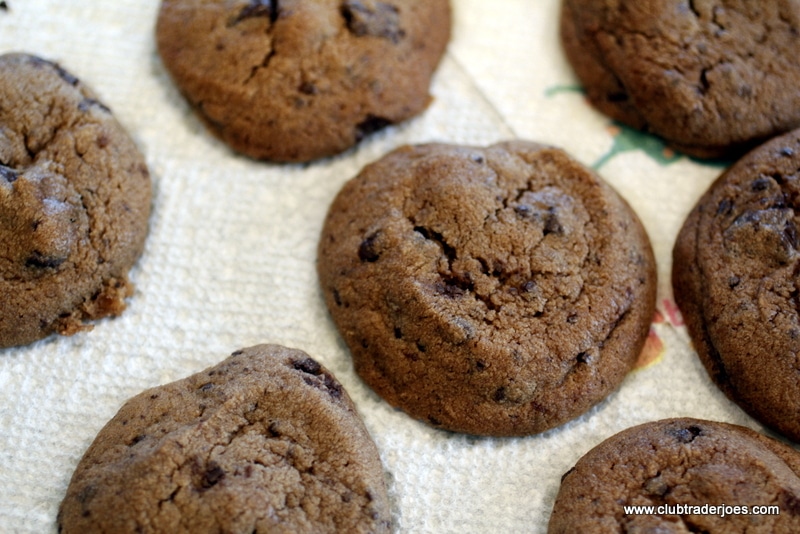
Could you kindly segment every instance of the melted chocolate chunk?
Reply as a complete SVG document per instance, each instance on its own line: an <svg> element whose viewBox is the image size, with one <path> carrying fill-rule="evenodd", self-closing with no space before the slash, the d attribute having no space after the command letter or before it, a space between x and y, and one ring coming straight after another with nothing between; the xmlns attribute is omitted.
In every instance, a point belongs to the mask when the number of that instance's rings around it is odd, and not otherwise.
<svg viewBox="0 0 800 534"><path fill-rule="evenodd" d="M375 8L371 9L358 0L346 0L342 7L342 14L346 22L347 27L356 37L370 36L384 38L396 44L404 37L405 33L399 26L399 11L395 6L382 2L376 2Z"/></svg>
<svg viewBox="0 0 800 534"><path fill-rule="evenodd" d="M5 179L8 183L12 183L17 180L19 174L15 170L9 167L0 164L0 178Z"/></svg>
<svg viewBox="0 0 800 534"><path fill-rule="evenodd" d="M302 360L292 362L294 368L303 372L314 375L317 375L321 373L321 365L315 360L311 358L307 358Z"/></svg>
<svg viewBox="0 0 800 534"><path fill-rule="evenodd" d="M379 236L380 232L374 232L363 240L359 247L358 254L360 261L372 263L378 260L380 256L380 252L376 249L376 242Z"/></svg>
<svg viewBox="0 0 800 534"><path fill-rule="evenodd" d="M60 257L47 256L38 251L33 251L32 255L28 257L25 263L26 267L30 267L39 269L52 268L57 268L66 261L66 258Z"/></svg>
<svg viewBox="0 0 800 534"><path fill-rule="evenodd" d="M265 18L269 18L272 23L276 21L279 15L279 4L278 0L252 0L249 5L245 6L233 22L234 25L246 19L263 17Z"/></svg>

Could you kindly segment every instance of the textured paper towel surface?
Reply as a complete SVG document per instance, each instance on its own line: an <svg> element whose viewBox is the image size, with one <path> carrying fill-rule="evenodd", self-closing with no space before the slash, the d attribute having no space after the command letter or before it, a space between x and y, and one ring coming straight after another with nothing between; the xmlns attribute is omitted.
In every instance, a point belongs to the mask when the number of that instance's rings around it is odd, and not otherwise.
<svg viewBox="0 0 800 534"><path fill-rule="evenodd" d="M339 157L305 165L273 165L238 157L205 131L169 80L155 50L153 31L158 1L132 0L68 2L63 0L6 0L0 11L0 53L23 50L55 61L92 86L134 138L146 157L154 179L154 208L145 252L131 275L137 289L123 317L99 322L93 331L68 338L51 337L27 347L0 351L0 532L54 532L57 509L77 462L98 431L126 399L146 388L179 379L216 363L238 348L268 341L302 349L327 365L348 389L379 448L388 477L397 532L544 532L561 476L585 452L611 434L638 423L671 416L694 416L762 428L729 401L711 384L691 348L673 302L669 281L672 245L684 218L699 196L722 169L670 153L653 140L612 124L586 104L557 41L559 0L453 0L454 36L431 87L435 100L423 116L387 130ZM341 186L363 166L401 144L435 141L483 145L515 136L560 146L601 173L635 208L651 236L659 267L658 315L653 327L651 364L631 373L616 393L583 417L542 435L515 439L476 438L433 430L390 408L360 382L324 307L314 269L316 244L326 209Z"/></svg>

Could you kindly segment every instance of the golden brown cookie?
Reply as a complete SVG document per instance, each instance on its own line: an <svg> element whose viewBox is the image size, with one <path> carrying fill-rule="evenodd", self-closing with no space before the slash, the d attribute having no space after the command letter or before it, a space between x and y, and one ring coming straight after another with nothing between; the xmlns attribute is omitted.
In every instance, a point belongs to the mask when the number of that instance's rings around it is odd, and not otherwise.
<svg viewBox="0 0 800 534"><path fill-rule="evenodd" d="M402 147L367 167L341 190L329 210L318 249L318 272L329 311L351 351L357 372L384 400L439 428L476 434L521 435L544 431L584 413L618 386L640 352L652 319L656 285L654 260L647 235L631 208L603 180L559 150L521 140L480 148L436 144Z"/></svg>
<svg viewBox="0 0 800 534"><path fill-rule="evenodd" d="M389 532L390 512L380 459L375 446L344 389L324 367L303 352L274 345L261 345L238 351L218 365L184 379L145 391L128 401L98 435L77 467L59 511L58 526L63 534L93 532L197 533L202 532L262 533L339 532L372 533Z"/></svg>
<svg viewBox="0 0 800 534"><path fill-rule="evenodd" d="M0 55L0 347L26 344L53 333L70 334L90 327L84 321L121 313L125 307L124 298L133 293L126 274L142 251L150 212L151 182L143 156L109 110L85 84L56 64L27 54Z"/></svg>
<svg viewBox="0 0 800 534"><path fill-rule="evenodd" d="M800 532L800 453L785 445L742 426L685 418L658 421L630 428L609 438L588 452L564 475L549 523L549 534L652 533L684 533L695 532L728 534L741 533L789 534ZM635 506L654 508L648 509L624 509Z"/></svg>
<svg viewBox="0 0 800 534"><path fill-rule="evenodd" d="M429 82L450 37L450 9L448 0L163 0L156 29L159 53L172 78L211 130L237 151L255 158L279 161L307 161L339 153L374 131L421 113L429 103Z"/></svg>
<svg viewBox="0 0 800 534"><path fill-rule="evenodd" d="M800 62L796 60L800 39L800 0L721 0L677 2L666 0L627 2L604 0L564 0L561 18L561 33L565 51L592 104L614 119L661 136L673 147L696 157L739 157L747 150L769 138L800 126L800 93L795 89L800 78Z"/></svg>
<svg viewBox="0 0 800 534"><path fill-rule="evenodd" d="M797 235L800 224L800 173L800 131L795 131L771 141L751 152L719 177L699 200L685 222L674 246L672 279L676 301L681 310L695 348L711 378L726 394L752 416L796 441L800 441L800 317L798 313L800 306L800 240Z"/></svg>

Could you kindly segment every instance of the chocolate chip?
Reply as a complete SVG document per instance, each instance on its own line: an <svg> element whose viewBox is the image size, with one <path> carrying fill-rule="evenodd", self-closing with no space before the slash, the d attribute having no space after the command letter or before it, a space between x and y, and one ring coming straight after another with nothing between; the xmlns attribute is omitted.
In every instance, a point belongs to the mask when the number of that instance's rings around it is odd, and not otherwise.
<svg viewBox="0 0 800 534"><path fill-rule="evenodd" d="M318 92L317 88L313 83L307 82L302 82L298 89L302 93L308 95L314 95Z"/></svg>
<svg viewBox="0 0 800 534"><path fill-rule="evenodd" d="M521 290L526 293L530 293L534 291L535 290L537 286L536 282L532 280L528 280L522 287Z"/></svg>
<svg viewBox="0 0 800 534"><path fill-rule="evenodd" d="M269 434L270 437L280 437L281 433L279 429L279 426L277 422L273 421L268 425L267 430Z"/></svg>
<svg viewBox="0 0 800 534"><path fill-rule="evenodd" d="M395 6L382 2L375 2L375 9L371 9L359 0L346 0L342 6L342 15L350 32L357 37L370 36L387 39L396 44L406 35L399 25L399 12Z"/></svg>
<svg viewBox="0 0 800 534"><path fill-rule="evenodd" d="M26 267L41 269L50 268L57 268L66 261L66 258L49 256L44 255L38 251L33 251L32 255L25 262Z"/></svg>
<svg viewBox="0 0 800 534"><path fill-rule="evenodd" d="M341 398L343 392L342 387L330 374L324 373L323 376L323 382L325 386L328 391L329 395L335 399Z"/></svg>
<svg viewBox="0 0 800 534"><path fill-rule="evenodd" d="M795 153L793 149L789 147L785 147L781 148L780 153L783 156L788 157L792 157Z"/></svg>
<svg viewBox="0 0 800 534"><path fill-rule="evenodd" d="M697 436L701 435L702 431L699 427L695 426L689 426L691 427L678 429L670 432L676 439L682 443L688 444L692 442Z"/></svg>
<svg viewBox="0 0 800 534"><path fill-rule="evenodd" d="M128 445L128 446L132 446L138 443L146 438L146 435L144 435L140 434L140 435L135 436Z"/></svg>
<svg viewBox="0 0 800 534"><path fill-rule="evenodd" d="M563 233L563 228L560 223L554 209L552 207L545 218L545 224L543 232L544 235L554 234L559 235Z"/></svg>
<svg viewBox="0 0 800 534"><path fill-rule="evenodd" d="M96 495L98 490L95 485L89 484L79 491L75 498L82 504L85 504L93 499Z"/></svg>
<svg viewBox="0 0 800 534"><path fill-rule="evenodd" d="M207 392L214 388L214 383L211 382L201 385L198 389L203 392Z"/></svg>
<svg viewBox="0 0 800 534"><path fill-rule="evenodd" d="M585 352L581 352L576 356L575 360L579 363L585 364L590 362L591 360L591 356Z"/></svg>
<svg viewBox="0 0 800 534"><path fill-rule="evenodd" d="M437 283L434 287L436 293L451 298L458 298L463 296L468 289L469 288L454 278L449 277L444 279L444 283Z"/></svg>
<svg viewBox="0 0 800 534"><path fill-rule="evenodd" d="M500 402L504 400L505 400L506 396L505 387L499 387L495 392L493 396L493 400L496 402Z"/></svg>
<svg viewBox="0 0 800 534"><path fill-rule="evenodd" d="M318 362L313 359L309 357L305 359L291 362L295 370L299 370L306 373L314 375L319 375L321 372L321 366Z"/></svg>
<svg viewBox="0 0 800 534"><path fill-rule="evenodd" d="M304 376L303 378L304 382L308 385L327 392L331 397L337 400L341 398L343 391L342 387L330 374L320 371L321 372L315 374L315 376Z"/></svg>
<svg viewBox="0 0 800 534"><path fill-rule="evenodd" d="M514 208L515 213L519 216L525 218L531 216L532 212L532 207L526 204L520 204Z"/></svg>
<svg viewBox="0 0 800 534"><path fill-rule="evenodd" d="M374 262L378 260L380 256L379 252L376 248L376 242L380 234L380 231L376 231L365 238L359 246L358 255L361 262Z"/></svg>
<svg viewBox="0 0 800 534"><path fill-rule="evenodd" d="M16 181L19 175L18 172L11 168L0 164L0 178L5 179L8 183L12 183Z"/></svg>
<svg viewBox="0 0 800 534"><path fill-rule="evenodd" d="M357 142L360 141L365 137L386 127L392 124L390 120L385 118L369 114L365 119L356 125L355 134L355 138Z"/></svg>
<svg viewBox="0 0 800 534"><path fill-rule="evenodd" d="M755 192L762 191L769 187L769 179L765 177L761 177L751 182L751 190Z"/></svg>
<svg viewBox="0 0 800 534"><path fill-rule="evenodd" d="M732 289L736 287L740 284L741 280L738 276L731 276L728 281L729 288Z"/></svg>
<svg viewBox="0 0 800 534"><path fill-rule="evenodd" d="M800 516L800 497L789 490L781 489L779 496L779 501L782 510L787 510L791 516Z"/></svg>
<svg viewBox="0 0 800 534"><path fill-rule="evenodd" d="M734 204L732 200L728 199L723 199L718 205L717 211L717 215L726 215L730 214L733 208Z"/></svg>
<svg viewBox="0 0 800 534"><path fill-rule="evenodd" d="M272 23L276 21L279 15L279 4L278 0L251 0L250 4L246 6L240 11L238 16L234 20L232 24L237 24L245 19L262 17L269 18Z"/></svg>
<svg viewBox="0 0 800 534"><path fill-rule="evenodd" d="M203 477L202 484L202 489L207 489L212 487L218 483L225 477L225 473L223 469L217 464L215 462L211 462Z"/></svg>

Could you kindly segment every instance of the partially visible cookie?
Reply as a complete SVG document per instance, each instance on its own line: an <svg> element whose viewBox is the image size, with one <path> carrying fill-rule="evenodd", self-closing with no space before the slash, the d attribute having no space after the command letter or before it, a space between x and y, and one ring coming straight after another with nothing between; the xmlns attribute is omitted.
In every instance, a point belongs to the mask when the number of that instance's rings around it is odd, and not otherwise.
<svg viewBox="0 0 800 534"><path fill-rule="evenodd" d="M110 111L84 83L58 65L28 54L0 55L0 347L26 344L53 333L70 334L91 327L83 322L123 312L125 298L133 293L126 274L143 250L150 210L151 182L144 158Z"/></svg>
<svg viewBox="0 0 800 534"><path fill-rule="evenodd" d="M330 208L319 243L318 272L328 308L352 354L357 372L385 401L438 428L485 435L522 435L544 431L584 413L618 386L639 355L652 319L656 289L654 260L647 235L631 208L601 179L560 150L521 140L481 148L436 144L402 147L367 167L343 187Z"/></svg>
<svg viewBox="0 0 800 534"><path fill-rule="evenodd" d="M719 177L699 200L682 227L674 246L672 279L676 301L681 310L696 350L711 378L729 397L755 418L793 439L800 442L800 314L800 240L799 236L800 222L800 131L795 131L771 141L751 152Z"/></svg>
<svg viewBox="0 0 800 534"><path fill-rule="evenodd" d="M288 162L307 161L339 153L376 130L420 114L430 102L428 91L431 78L450 37L450 9L448 0L230 0L162 0L156 30L159 53L173 80L211 130L236 151L255 158Z"/></svg>
<svg viewBox="0 0 800 534"><path fill-rule="evenodd" d="M381 463L375 446L344 389L324 367L303 352L274 345L261 345L238 351L218 365L184 379L145 391L129 400L100 432L76 468L58 515L59 532L172 533L225 532L249 533L348 532L368 533L389 532L390 512Z"/></svg>
<svg viewBox="0 0 800 534"><path fill-rule="evenodd" d="M632 3L606 0L564 0L561 18L561 33L565 51L592 104L614 119L661 136L673 147L696 157L739 157L748 149L774 136L800 126L800 93L795 89L800 80L800 63L796 58L800 40L800 0L774 0L766 1L732 0L676 2L669 0L651 0Z"/></svg>
<svg viewBox="0 0 800 534"><path fill-rule="evenodd" d="M800 453L777 441L740 426L687 418L652 422L627 429L609 438L588 452L563 477L549 523L549 534L596 533L686 533L691 532L792 534L800 531ZM626 513L623 506L653 506L652 512ZM743 515L741 507L770 506L778 506L779 511L758 509Z"/></svg>

